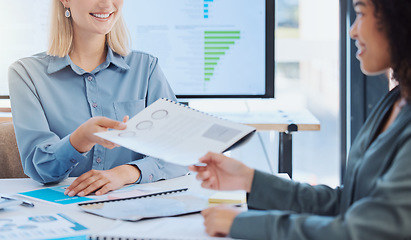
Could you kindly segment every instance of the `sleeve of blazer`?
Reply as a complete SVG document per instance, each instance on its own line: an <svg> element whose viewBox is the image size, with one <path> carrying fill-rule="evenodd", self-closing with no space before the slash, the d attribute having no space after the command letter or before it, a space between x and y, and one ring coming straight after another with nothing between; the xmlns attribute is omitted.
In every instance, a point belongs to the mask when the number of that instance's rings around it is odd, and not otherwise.
<svg viewBox="0 0 411 240"><path fill-rule="evenodd" d="M338 213L341 189L338 187L334 189L324 185L313 186L304 183L300 183L285 179L266 173L256 170L255 173L252 185L251 192L248 196L248 204L250 208L280 210L289 210L300 213L312 213L322 215L334 215Z"/></svg>
<svg viewBox="0 0 411 240"><path fill-rule="evenodd" d="M369 239L377 240L390 239L397 239L404 240L411 239L411 155L411 137L409 136L401 145L386 172L374 182L366 184L375 184L375 188L368 196L355 201L344 214L333 213L339 204L337 200L341 190L330 190L321 186L313 187L280 179L257 172L255 177L250 195L250 204L266 208L289 209L291 211L281 210L269 210L264 211L252 210L240 214L235 218L230 231L230 236L235 238L254 239L314 239L318 240Z"/></svg>

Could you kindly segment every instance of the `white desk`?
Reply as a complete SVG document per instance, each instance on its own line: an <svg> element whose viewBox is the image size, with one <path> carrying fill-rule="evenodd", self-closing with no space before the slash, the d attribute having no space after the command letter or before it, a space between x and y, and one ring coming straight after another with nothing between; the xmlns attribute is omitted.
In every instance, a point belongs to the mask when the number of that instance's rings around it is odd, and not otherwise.
<svg viewBox="0 0 411 240"><path fill-rule="evenodd" d="M303 108L294 106L292 104L279 101L275 99L258 99L236 100L209 99L207 100L193 100L189 101L189 105L194 108L232 121L249 125L254 127L259 131L265 130L268 131L275 131L279 132L278 173L287 173L292 179L292 133L299 131L320 131L320 123L316 117L312 115L309 111Z"/></svg>
<svg viewBox="0 0 411 240"><path fill-rule="evenodd" d="M29 199L36 204L34 208L29 208L21 206L11 207L0 211L0 219L22 215L29 216L50 214L57 213L63 213L79 223L89 228L84 234L121 237L152 239L216 239L207 235L203 224L203 217L199 214L192 214L183 216L153 219L136 222L128 222L112 220L86 213L80 210L76 204L64 205L50 204L43 202ZM200 182L195 179L193 175L153 183L149 183L153 186L169 188L173 187L177 188L188 187L190 191L209 196L215 192L213 191L204 189L200 187ZM11 195L18 192L27 191L43 187L42 185L28 178L26 179L0 179L0 194L7 194ZM66 185L72 182L75 178L70 178L57 185Z"/></svg>

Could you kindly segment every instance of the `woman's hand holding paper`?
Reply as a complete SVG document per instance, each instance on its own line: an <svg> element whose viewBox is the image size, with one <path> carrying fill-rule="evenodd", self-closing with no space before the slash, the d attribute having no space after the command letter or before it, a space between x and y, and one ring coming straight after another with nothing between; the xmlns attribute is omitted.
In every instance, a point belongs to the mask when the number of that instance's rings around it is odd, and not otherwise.
<svg viewBox="0 0 411 240"><path fill-rule="evenodd" d="M70 137L70 142L75 149L81 153L90 151L92 147L96 144L98 144L110 149L116 147L117 145L111 142L94 135L94 133L99 132L108 131L108 129L112 129L123 130L127 127L124 123L128 120L128 116L124 116L123 122L121 122L104 117L94 117L90 119L81 125L74 131Z"/></svg>
<svg viewBox="0 0 411 240"><path fill-rule="evenodd" d="M254 169L248 167L244 164L236 160L223 155L224 154L210 153L199 159L200 163L206 164L206 166L197 166L193 165L188 168L192 171L197 172L197 179L202 181L202 187L211 189L220 190L244 190L248 192L251 190L251 186L254 174Z"/></svg>

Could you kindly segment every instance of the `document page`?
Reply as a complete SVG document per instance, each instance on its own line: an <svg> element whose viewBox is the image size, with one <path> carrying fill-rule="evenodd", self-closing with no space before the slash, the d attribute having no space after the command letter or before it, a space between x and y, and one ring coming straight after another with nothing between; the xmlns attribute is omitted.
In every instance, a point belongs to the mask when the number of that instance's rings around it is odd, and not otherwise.
<svg viewBox="0 0 411 240"><path fill-rule="evenodd" d="M111 201L102 202L80 205L81 210L97 215L113 219L118 219L130 221L137 221L146 218L154 218L172 216L176 216L191 213L197 213L208 207L207 197L187 192L175 192L177 193L172 193L148 197Z"/></svg>
<svg viewBox="0 0 411 240"><path fill-rule="evenodd" d="M227 240L232 238L222 238L212 237L207 234L205 230L204 221L203 217L199 214L192 214L190 215L175 217L169 217L146 221L141 221L137 224L133 223L124 223L90 237L91 240L106 239L163 239L186 240L201 239L203 240L210 239L214 240L219 239Z"/></svg>
<svg viewBox="0 0 411 240"><path fill-rule="evenodd" d="M23 215L12 217L0 217L0 239L16 240L27 239L25 240L38 239L54 239L71 236L72 237L87 233L88 228L84 226L62 213L56 213L58 214L27 215Z"/></svg>
<svg viewBox="0 0 411 240"><path fill-rule="evenodd" d="M164 189L157 187L148 186L147 184L131 184L121 188L100 196L98 196L91 194L86 197L82 197L76 196L70 197L64 194L65 190L69 185L56 186L52 187L45 187L37 189L18 193L20 195L49 203L56 204L66 205L71 204L75 204L94 201L100 201L115 200L127 198L143 196L166 191L175 190L173 189Z"/></svg>
<svg viewBox="0 0 411 240"><path fill-rule="evenodd" d="M190 165L198 163L198 159L210 151L221 153L249 134L255 131L255 128L245 125L218 118L169 100L165 99L159 99L142 111L128 121L126 130L113 130L106 132L96 133L96 135L127 148L140 153L174 163L184 165Z"/></svg>

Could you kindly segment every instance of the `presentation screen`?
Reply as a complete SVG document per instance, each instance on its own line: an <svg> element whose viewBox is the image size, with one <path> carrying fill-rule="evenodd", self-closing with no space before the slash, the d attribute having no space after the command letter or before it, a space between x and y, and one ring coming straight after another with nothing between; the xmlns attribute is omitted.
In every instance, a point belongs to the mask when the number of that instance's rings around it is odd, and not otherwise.
<svg viewBox="0 0 411 240"><path fill-rule="evenodd" d="M165 74L172 88L179 98L220 97L274 97L274 0L124 0L123 14L131 36L132 49L142 51L158 57L160 66ZM8 97L7 68L16 60L47 50L50 19L50 10L51 0L21 0L17 1L1 1L0 5L5 13L0 16L0 29L2 36L0 40L0 97Z"/></svg>
<svg viewBox="0 0 411 240"><path fill-rule="evenodd" d="M274 17L273 0L130 0L124 2L124 16L132 37L132 48L149 53L159 58L159 63L174 91L180 97L273 97L274 73L274 38Z"/></svg>

